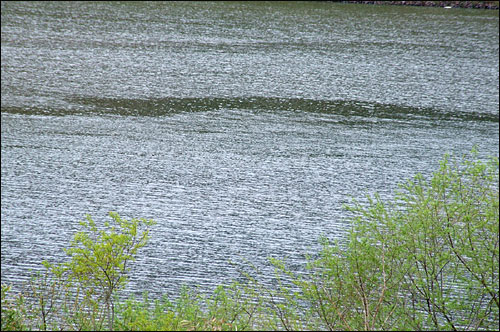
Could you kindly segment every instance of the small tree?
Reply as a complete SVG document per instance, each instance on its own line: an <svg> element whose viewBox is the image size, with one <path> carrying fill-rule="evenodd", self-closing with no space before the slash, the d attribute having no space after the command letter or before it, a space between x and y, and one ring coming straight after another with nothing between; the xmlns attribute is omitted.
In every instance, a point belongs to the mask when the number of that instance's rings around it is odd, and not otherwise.
<svg viewBox="0 0 500 332"><path fill-rule="evenodd" d="M75 281L80 285L86 297L98 292L97 299L104 303L109 328L111 331L114 321L114 311L113 294L128 283L127 272L129 271L128 262L135 260L135 255L139 249L145 246L149 238L149 231L146 227L154 224L154 220L138 219L127 220L122 218L115 212L109 212L110 216L116 225L111 226L108 222L104 223L107 229L99 230L90 215L86 215L86 220L79 223L86 229L75 234L70 248L65 250L72 259L64 265L70 273L70 281ZM139 231L140 226L146 226L145 230Z"/></svg>
<svg viewBox="0 0 500 332"><path fill-rule="evenodd" d="M105 221L104 228L100 229L90 215L86 214L86 221L79 221L84 230L76 233L69 248L64 250L71 259L63 264L56 265L44 261L43 264L47 270L45 274L37 274L30 282L29 292L34 302L31 310L39 316L40 323L33 322L35 328L45 329L58 325L64 328L64 322L78 329L101 329L103 322L107 320L109 329L112 330L114 322L114 308L113 297L117 291L123 288L128 282L127 273L130 269L129 262L133 261L138 250L146 245L149 238L149 227L155 223L153 220L139 219L126 220L121 218L117 212L109 212L114 224Z"/></svg>

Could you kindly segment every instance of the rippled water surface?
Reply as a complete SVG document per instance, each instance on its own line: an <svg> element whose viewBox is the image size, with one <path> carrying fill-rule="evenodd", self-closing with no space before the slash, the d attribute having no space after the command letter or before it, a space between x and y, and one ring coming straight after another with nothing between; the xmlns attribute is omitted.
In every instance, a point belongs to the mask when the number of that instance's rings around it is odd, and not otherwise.
<svg viewBox="0 0 500 332"><path fill-rule="evenodd" d="M463 154L478 144L482 156L499 154L499 11L335 4L320 2L120 2L1 2L1 282L19 284L28 277L28 269L39 269L41 259L58 260L86 212L98 220L106 220L107 211L116 211L126 218L141 217L156 219L150 243L140 254L127 291L176 294L181 284L202 285L208 289L238 276L238 270L227 261L241 262L248 260L267 272L266 259L270 256L286 258L294 267L304 263L304 255L318 250L318 236L340 237L349 225L342 204L376 191L388 199L398 183L420 172L429 176L445 152Z"/></svg>

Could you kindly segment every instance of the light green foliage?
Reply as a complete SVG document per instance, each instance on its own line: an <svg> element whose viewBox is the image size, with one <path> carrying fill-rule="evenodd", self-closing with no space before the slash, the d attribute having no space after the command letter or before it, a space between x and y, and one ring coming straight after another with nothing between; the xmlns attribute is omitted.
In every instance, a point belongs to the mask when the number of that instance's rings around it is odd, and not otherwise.
<svg viewBox="0 0 500 332"><path fill-rule="evenodd" d="M499 223L498 158L492 158L487 162L463 160L460 164L446 156L440 167L428 183L420 176L403 186L404 191L399 196L405 212L398 216L400 231L397 235L407 258L401 262L408 270L404 285L406 294L415 302L416 309L427 314L423 326L437 329L465 329L469 330L498 328L499 320Z"/></svg>
<svg viewBox="0 0 500 332"><path fill-rule="evenodd" d="M353 221L347 242L330 244L326 239L322 239L323 247L318 258L310 260L308 265L309 273L304 276L296 276L279 261L273 261L274 265L300 289L293 301L287 301L288 308L295 307L295 303L300 300L305 301L318 329L339 330L459 330L498 329L499 319L499 225L498 158L492 158L486 162L463 159L461 163L445 156L438 170L428 182L420 174L402 186L393 204L384 203L379 196L369 197L367 205L356 203L348 208L357 214ZM282 289L278 292L286 299L289 293ZM292 319L297 315L284 312ZM473 157L477 160L477 151L472 151ZM285 323L281 327L288 329Z"/></svg>
<svg viewBox="0 0 500 332"><path fill-rule="evenodd" d="M289 330L303 329L334 330L376 330L399 329L406 327L404 317L400 315L402 302L397 295L400 290L401 277L397 272L398 267L395 258L387 244L379 244L377 240L363 232L371 232L370 225L358 221L345 248L335 244L330 244L326 238L322 239L323 248L316 259L310 259L307 267L308 273L301 275L295 275L288 270L283 262L274 260L273 264L299 289L292 292L293 287L287 288L280 286L279 291L288 308L293 308L290 315L284 309L282 312L293 319L294 325L290 325L287 318L280 318L282 324L275 327Z"/></svg>
<svg viewBox="0 0 500 332"><path fill-rule="evenodd" d="M110 215L119 228L112 226L106 222L105 226L109 229L99 230L89 214L86 216L87 220L79 223L84 227L85 231L78 232L71 243L71 247L65 251L71 257L71 261L65 265L72 272L72 277L85 285L89 285L96 286L104 291L105 296L110 296L112 290L118 289L122 287L126 284L127 280L126 272L128 271L127 263L134 260L136 252L147 243L149 230L145 230L138 234L138 227L141 223L146 226L152 225L154 221L143 219L133 219L129 221L121 218L117 213L110 212Z"/></svg>
<svg viewBox="0 0 500 332"><path fill-rule="evenodd" d="M119 303L117 306L117 316L114 327L115 330L132 331L148 331L171 330L180 330L180 319L175 315L174 304L168 300L166 296L160 300L156 300L152 304L146 292L142 301L138 301L133 298L127 300L123 303Z"/></svg>
<svg viewBox="0 0 500 332"><path fill-rule="evenodd" d="M70 259L62 264L52 264L44 261L45 273L38 272L31 279L27 286L26 295L19 295L15 309L6 299L4 307L4 294L9 290L2 285L2 331L5 317L6 328L21 326L27 329L42 330L62 329L67 330L102 330L106 322L109 329L112 329L114 317L114 305L113 298L117 291L126 285L130 262L134 260L138 250L147 244L149 236L148 227L154 224L153 220L139 219L125 220L116 213L110 212L113 224L105 223L102 229L98 228L91 216L87 214L86 221L79 222L84 229L75 234L69 248L65 250Z"/></svg>
<svg viewBox="0 0 500 332"><path fill-rule="evenodd" d="M427 182L421 174L402 185L393 203L383 202L378 194L368 198L368 204L355 203L347 208L356 214L352 221L352 228L345 241L331 243L325 238L321 239L322 249L316 258L310 258L307 265L307 273L298 274L290 270L282 260L270 259L277 272L274 288L270 289L247 274L249 281L261 295L261 311L266 313L260 317L266 329L301 330L319 329L324 330L484 330L499 329L499 279L499 227L498 158L490 158L487 162L477 161L477 152L472 150L472 161L465 158L460 162L446 155L439 168Z"/></svg>
<svg viewBox="0 0 500 332"><path fill-rule="evenodd" d="M14 299L9 299L7 294L11 291L11 287L3 284L1 286L1 331L17 331L26 329L24 322L23 315L25 314L24 305L24 301L22 296L18 296Z"/></svg>
<svg viewBox="0 0 500 332"><path fill-rule="evenodd" d="M101 303L105 305L109 328L112 329L114 317L114 306L112 295L118 290L125 286L127 282L128 263L134 260L138 250L147 244L149 233L147 227L154 224L154 220L138 219L124 220L116 212L109 212L110 217L114 220L114 225L105 222L105 229L98 229L90 215L86 215L86 221L81 221L84 231L76 233L70 247L66 252L71 258L69 262L64 265L70 274L70 281L75 281L84 293L84 299L93 299L94 307ZM146 228L140 232L141 225Z"/></svg>
<svg viewBox="0 0 500 332"><path fill-rule="evenodd" d="M117 306L117 318L114 326L116 330L148 331L169 330L195 330L199 331L216 330L232 331L237 330L248 330L255 327L259 314L260 303L251 300L251 293L247 293L247 287L238 283L234 283L228 286L218 286L211 296L203 295L197 291L182 286L179 298L175 302L171 302L166 296L151 303L146 293L141 301L130 299Z"/></svg>
<svg viewBox="0 0 500 332"><path fill-rule="evenodd" d="M85 230L75 234L70 248L65 251L72 259L64 265L70 272L70 280L78 282L85 294L86 298L91 298L93 294L97 292L97 300L105 303L109 327L113 327L114 312L113 293L126 285L127 279L128 263L134 260L138 250L147 244L149 231L145 229L140 233L138 229L141 225L146 227L154 224L153 220L139 219L126 220L121 218L116 212L110 212L110 217L114 220L114 225L110 225L107 221L105 225L106 229L99 230L90 215L86 215L86 221L79 222Z"/></svg>

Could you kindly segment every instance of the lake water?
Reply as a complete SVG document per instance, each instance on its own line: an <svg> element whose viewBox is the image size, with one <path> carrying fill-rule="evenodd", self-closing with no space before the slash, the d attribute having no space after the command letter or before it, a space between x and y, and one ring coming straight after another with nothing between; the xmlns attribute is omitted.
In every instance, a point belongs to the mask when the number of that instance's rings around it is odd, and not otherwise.
<svg viewBox="0 0 500 332"><path fill-rule="evenodd" d="M319 235L340 238L350 225L343 204L376 192L389 199L397 184L419 172L428 177L446 152L461 155L477 144L482 157L499 154L499 11L340 4L320 2L97 2L1 2L1 281L19 286L29 275L29 269L39 270L41 260L62 260L63 252L87 212L99 221L108 220L107 211L116 211L125 218L142 217L156 219L149 244L140 253L126 291L138 294L145 290L158 294L175 295L182 284L209 289L238 277L238 266L248 261L268 273L267 257L281 257L299 270L306 254L317 252Z"/></svg>

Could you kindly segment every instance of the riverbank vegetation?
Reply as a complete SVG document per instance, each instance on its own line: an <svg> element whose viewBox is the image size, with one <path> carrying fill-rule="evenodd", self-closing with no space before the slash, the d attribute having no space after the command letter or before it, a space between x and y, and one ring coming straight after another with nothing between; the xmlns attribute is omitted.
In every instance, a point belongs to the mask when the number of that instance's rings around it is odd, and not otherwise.
<svg viewBox="0 0 500 332"><path fill-rule="evenodd" d="M334 242L321 238L322 250L309 258L303 272L291 270L284 261L273 259L269 261L275 268L274 284L264 284L253 270L241 271L247 280L217 287L213 293L206 295L193 289L183 288L175 302L167 297L151 300L146 293L142 299L131 298L117 302L117 295L126 283L128 267L147 241L152 220L139 219L125 220L115 213L110 214L113 222L100 229L89 215L67 250L68 261L60 265L44 262L45 272L34 276L22 294L12 296L7 285L2 285L1 330L404 330L499 330L499 157L481 161L474 150L470 156L459 159L446 155L429 180L419 174L402 185L392 202L385 202L377 195L370 197L367 204L354 202L346 208L353 212L352 227L344 240Z"/></svg>
<svg viewBox="0 0 500 332"><path fill-rule="evenodd" d="M499 1L332 1L336 2L362 4L389 5L421 6L430 7L438 7L459 8L482 9L499 9Z"/></svg>

